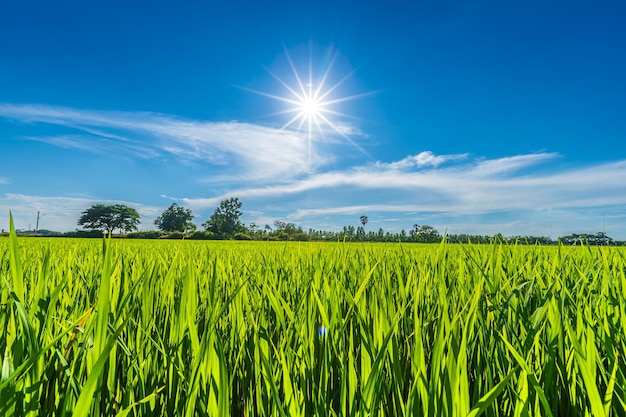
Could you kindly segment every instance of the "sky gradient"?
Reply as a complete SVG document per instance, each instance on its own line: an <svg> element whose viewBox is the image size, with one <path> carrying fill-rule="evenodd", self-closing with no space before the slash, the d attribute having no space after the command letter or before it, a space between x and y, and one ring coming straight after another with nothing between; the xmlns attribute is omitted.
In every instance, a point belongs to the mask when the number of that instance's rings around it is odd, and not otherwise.
<svg viewBox="0 0 626 417"><path fill-rule="evenodd" d="M358 225L361 214L369 216L368 230L409 230L413 224L428 224L449 233L557 236L605 231L611 238L626 239L626 2L460 2L369 2L343 1L253 2L87 1L45 1L0 2L0 228L8 229L8 211L12 211L18 229L34 228L38 211L42 212L39 228L61 231L75 230L80 213L94 203L124 203L137 209L142 217L141 230L154 229L153 219L174 201L192 210L198 225L207 220L221 199L236 196L243 202L243 221L261 226L282 220L317 229L338 230L345 225ZM300 92L296 72L304 87L328 92L327 120L308 132L307 123L289 123L297 106L270 96L293 99L290 89Z"/></svg>

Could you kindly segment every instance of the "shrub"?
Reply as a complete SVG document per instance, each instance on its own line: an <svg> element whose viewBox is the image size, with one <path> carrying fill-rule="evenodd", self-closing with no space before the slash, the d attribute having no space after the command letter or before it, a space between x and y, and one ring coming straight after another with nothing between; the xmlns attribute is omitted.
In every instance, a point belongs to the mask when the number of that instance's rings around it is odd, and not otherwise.
<svg viewBox="0 0 626 417"><path fill-rule="evenodd" d="M251 236L247 234L242 232L239 232L234 235L234 239L237 240L252 240L252 238Z"/></svg>

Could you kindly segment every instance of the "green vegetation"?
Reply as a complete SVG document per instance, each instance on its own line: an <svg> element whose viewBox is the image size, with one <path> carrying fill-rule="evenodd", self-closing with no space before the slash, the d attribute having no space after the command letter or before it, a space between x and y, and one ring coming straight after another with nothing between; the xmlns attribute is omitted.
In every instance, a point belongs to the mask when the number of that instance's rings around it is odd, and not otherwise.
<svg viewBox="0 0 626 417"><path fill-rule="evenodd" d="M82 226L90 230L98 230L110 235L116 230L123 232L130 232L136 230L140 220L140 216L136 210L127 206L119 204L113 205L95 204L88 209L82 212L82 215L78 221L78 225Z"/></svg>
<svg viewBox="0 0 626 417"><path fill-rule="evenodd" d="M491 245L240 242L18 238L13 234L0 240L0 345L3 355L0 389L0 415L93 416L179 415L184 416L530 416L626 416L626 253L623 248Z"/></svg>
<svg viewBox="0 0 626 417"><path fill-rule="evenodd" d="M170 207L163 212L154 222L155 226L157 226L159 230L166 232L188 232L197 229L193 221L194 216L190 210L180 206L176 203L173 203Z"/></svg>
<svg viewBox="0 0 626 417"><path fill-rule="evenodd" d="M124 234L115 236L142 239L149 239L236 240L349 242L385 242L438 243L444 238L434 226L414 224L408 232L404 229L394 232L380 228L376 231L370 230L366 232L365 228L370 218L362 214L359 219L360 226L349 225L338 231L317 230L310 227L306 232L300 225L280 220L274 220L274 228L267 224L262 228L253 222L247 225L241 222L242 210L242 203L236 196L222 201L209 219L202 224L203 231L198 230L191 210L174 203L160 214L153 222L159 231L151 230L136 231L141 220L138 212L134 209L120 204L108 206L101 204L95 204L83 212L78 224L86 229L63 233L47 230L38 230L39 211L35 230L16 230L19 235L31 236L100 237L103 233L112 236L115 229ZM617 241L602 232L594 234L571 234L554 240L546 236L510 236L506 237L499 233L492 235L477 235L444 233L447 243L498 243L555 245L560 243L570 245L626 246L626 241ZM0 236L6 235L3 228Z"/></svg>
<svg viewBox="0 0 626 417"><path fill-rule="evenodd" d="M221 201L219 205L211 216L210 219L203 223L205 230L223 238L232 238L235 234L244 232L245 228L240 220L242 214L241 209L242 203L235 197Z"/></svg>

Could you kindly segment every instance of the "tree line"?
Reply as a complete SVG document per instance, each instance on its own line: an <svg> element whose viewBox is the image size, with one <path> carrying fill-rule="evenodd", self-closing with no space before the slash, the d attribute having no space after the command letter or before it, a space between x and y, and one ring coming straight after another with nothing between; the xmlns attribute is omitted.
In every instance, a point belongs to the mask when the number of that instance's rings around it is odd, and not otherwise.
<svg viewBox="0 0 626 417"><path fill-rule="evenodd" d="M118 204L114 205L95 204L82 212L77 224L90 232L97 232L112 235L116 230L120 233L130 233L137 232L140 221L140 216L136 210L127 206ZM220 238L233 238L238 233L243 233L247 230L240 220L242 203L236 197L222 201L207 221L202 224L205 232L209 232ZM191 210L174 203L155 219L154 224L160 232L167 233L189 234L196 231L197 227L193 221L194 217Z"/></svg>
<svg viewBox="0 0 626 417"><path fill-rule="evenodd" d="M414 224L408 230L404 229L399 232L384 231L381 227L377 230L365 230L369 220L367 215L360 216L358 226L348 225L337 231L316 230L311 228L305 230L300 226L293 223L280 220L275 221L272 226L268 225L260 226L253 223L245 225L240 221L242 202L236 197L227 199L222 200L209 219L202 223L203 230L198 230L191 210L174 203L160 214L153 223L159 231L137 232L141 217L135 209L119 204L113 205L95 204L83 212L77 224L85 230L75 232L75 235L95 236L104 233L110 235L117 231L130 238L217 239L305 241L403 242L432 243L440 242L444 238L437 229L429 225ZM530 244L555 244L559 242L566 244L586 243L592 245L612 245L625 243L615 241L604 233L591 234L575 234L561 237L555 240L545 236L517 236L462 234L445 234L445 240L451 243L491 243L496 242Z"/></svg>

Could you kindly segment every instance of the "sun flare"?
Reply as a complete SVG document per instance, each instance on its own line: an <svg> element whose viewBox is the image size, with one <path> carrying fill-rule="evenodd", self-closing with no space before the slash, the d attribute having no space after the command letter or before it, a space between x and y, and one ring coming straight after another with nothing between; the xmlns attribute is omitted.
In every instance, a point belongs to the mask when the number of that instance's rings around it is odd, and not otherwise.
<svg viewBox="0 0 626 417"><path fill-rule="evenodd" d="M346 114L340 112L335 109L336 105L358 98L373 94L374 92L352 95L338 96L339 87L343 84L356 72L352 71L332 84L328 81L330 74L337 57L337 52L332 56L321 75L314 82L313 65L311 58L308 64L308 75L306 79L298 72L289 52L285 48L285 53L295 82L289 83L267 68L266 70L284 89L283 95L270 93L244 88L249 91L286 103L286 109L275 114L282 114L293 115L280 129L294 129L298 132L306 131L308 140L309 166L311 165L312 142L320 138L324 140L329 136L334 135L340 136L354 146L362 153L371 158L369 154L351 138L347 134L348 129L346 124L335 120L341 117L351 117Z"/></svg>
<svg viewBox="0 0 626 417"><path fill-rule="evenodd" d="M322 109L319 102L316 99L308 97L301 104L300 108L304 115L309 118L316 118L320 117L320 113Z"/></svg>

